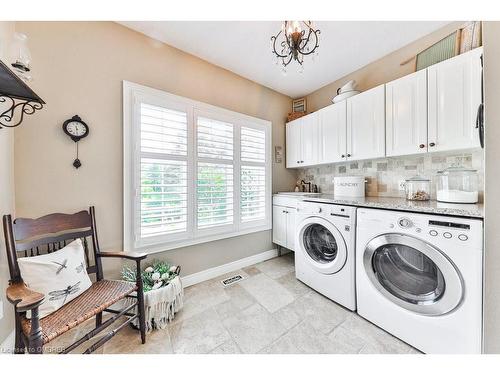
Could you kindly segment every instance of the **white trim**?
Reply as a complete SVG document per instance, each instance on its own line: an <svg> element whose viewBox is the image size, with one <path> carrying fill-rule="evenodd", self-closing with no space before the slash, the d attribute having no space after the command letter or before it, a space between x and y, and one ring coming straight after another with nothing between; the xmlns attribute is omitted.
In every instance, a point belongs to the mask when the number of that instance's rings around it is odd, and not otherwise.
<svg viewBox="0 0 500 375"><path fill-rule="evenodd" d="M192 106L199 110L207 111L232 117L236 116L243 120L254 122L259 122L263 125L271 124L270 121L247 115L198 101L166 92L161 90L124 80L123 85L124 92L130 93L133 92L137 92L149 95L154 95L166 100L176 102L183 106L187 105Z"/></svg>
<svg viewBox="0 0 500 375"><path fill-rule="evenodd" d="M267 226L255 227L235 232L234 231L225 233L185 240L183 241L177 241L158 243L154 244L154 243L144 245L143 247L135 248L142 252L146 252L150 254L163 252L169 250L177 249L177 248L190 246L198 244L230 238L263 231L270 230L272 229L272 225L265 225Z"/></svg>
<svg viewBox="0 0 500 375"><path fill-rule="evenodd" d="M277 249L272 249L255 255L244 258L199 272L191 274L185 277L181 277L183 286L186 287L194 285L214 278L225 274L234 271L277 257L278 254Z"/></svg>
<svg viewBox="0 0 500 375"><path fill-rule="evenodd" d="M272 229L272 122L172 94L156 89L123 80L123 177L124 191L123 200L124 210L123 225L124 247L125 251L139 250L154 253L211 241ZM143 98L162 105L168 104L171 108L187 112L188 132L188 150L187 157L178 158L187 161L188 195L188 227L186 232L176 234L160 235L149 238L137 238L137 196L138 191L137 180L137 169L139 153L138 144L138 127L133 127L137 120L137 102ZM229 164L233 165L233 209L234 219L231 225L198 230L196 223L196 180L197 170L196 166L198 162L196 151L196 116L205 114L221 121L229 121L235 125L234 150L233 160ZM265 167L267 179L266 210L266 219L241 223L240 210L240 177L241 164L250 165L255 163L242 163L240 159L240 130L241 126L265 130L266 137L266 159L264 164L256 163ZM225 160L210 160L210 162L226 163Z"/></svg>
<svg viewBox="0 0 500 375"><path fill-rule="evenodd" d="M0 348L0 354L12 354L14 350L15 342L15 332L16 331L12 330L5 340L1 343Z"/></svg>

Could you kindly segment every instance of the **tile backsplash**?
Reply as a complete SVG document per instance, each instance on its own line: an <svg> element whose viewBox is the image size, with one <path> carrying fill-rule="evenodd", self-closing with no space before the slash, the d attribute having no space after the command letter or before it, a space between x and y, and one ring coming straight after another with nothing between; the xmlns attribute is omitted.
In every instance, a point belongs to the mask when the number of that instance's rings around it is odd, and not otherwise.
<svg viewBox="0 0 500 375"><path fill-rule="evenodd" d="M320 192L327 193L334 193L333 176L366 176L366 196L395 197L404 197L404 191L399 190L400 181L416 175L420 175L430 178L432 186L431 195L432 200L436 198L436 173L445 168L456 165L476 169L479 176L479 189L480 203L483 199L484 183L484 170L483 166L484 156L483 149L466 152L455 152L426 154L398 157L392 157L370 160L339 163L299 169L299 180L311 181L318 186Z"/></svg>

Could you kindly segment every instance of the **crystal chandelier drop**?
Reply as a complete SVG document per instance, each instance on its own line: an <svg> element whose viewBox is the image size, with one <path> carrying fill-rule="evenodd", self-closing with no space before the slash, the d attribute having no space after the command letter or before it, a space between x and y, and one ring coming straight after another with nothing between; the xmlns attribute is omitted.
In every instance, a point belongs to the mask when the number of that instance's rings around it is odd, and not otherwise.
<svg viewBox="0 0 500 375"><path fill-rule="evenodd" d="M276 35L271 37L271 50L275 57L275 63L282 66L283 72L286 73L286 67L293 59L300 65L299 72L303 71L304 56L318 54L319 42L320 29L314 29L312 21L284 21L281 29Z"/></svg>

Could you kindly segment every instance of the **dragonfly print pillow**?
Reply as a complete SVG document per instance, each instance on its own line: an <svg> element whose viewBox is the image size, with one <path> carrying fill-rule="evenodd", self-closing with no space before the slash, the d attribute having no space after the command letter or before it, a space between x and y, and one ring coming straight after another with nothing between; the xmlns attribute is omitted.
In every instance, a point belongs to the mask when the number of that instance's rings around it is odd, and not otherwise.
<svg viewBox="0 0 500 375"><path fill-rule="evenodd" d="M42 318L52 313L81 294L90 287L92 283L87 273L83 246L81 240L77 239L61 249L52 253L31 257L19 258L18 262L22 277L25 283L30 289L45 294L45 299L39 308L39 316Z"/></svg>

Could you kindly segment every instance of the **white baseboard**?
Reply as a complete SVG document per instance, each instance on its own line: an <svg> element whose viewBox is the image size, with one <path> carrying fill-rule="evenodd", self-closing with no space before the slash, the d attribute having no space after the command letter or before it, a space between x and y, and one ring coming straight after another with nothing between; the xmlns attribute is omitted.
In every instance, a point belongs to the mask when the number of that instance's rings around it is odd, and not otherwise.
<svg viewBox="0 0 500 375"><path fill-rule="evenodd" d="M13 330L5 340L1 343L0 348L0 354L9 354L13 353L15 344L15 331Z"/></svg>
<svg viewBox="0 0 500 375"><path fill-rule="evenodd" d="M186 287L200 283L236 270L256 264L260 262L274 258L278 255L277 249L270 249L272 250L265 251L261 253L219 266L195 273L182 277L182 283L184 287Z"/></svg>

